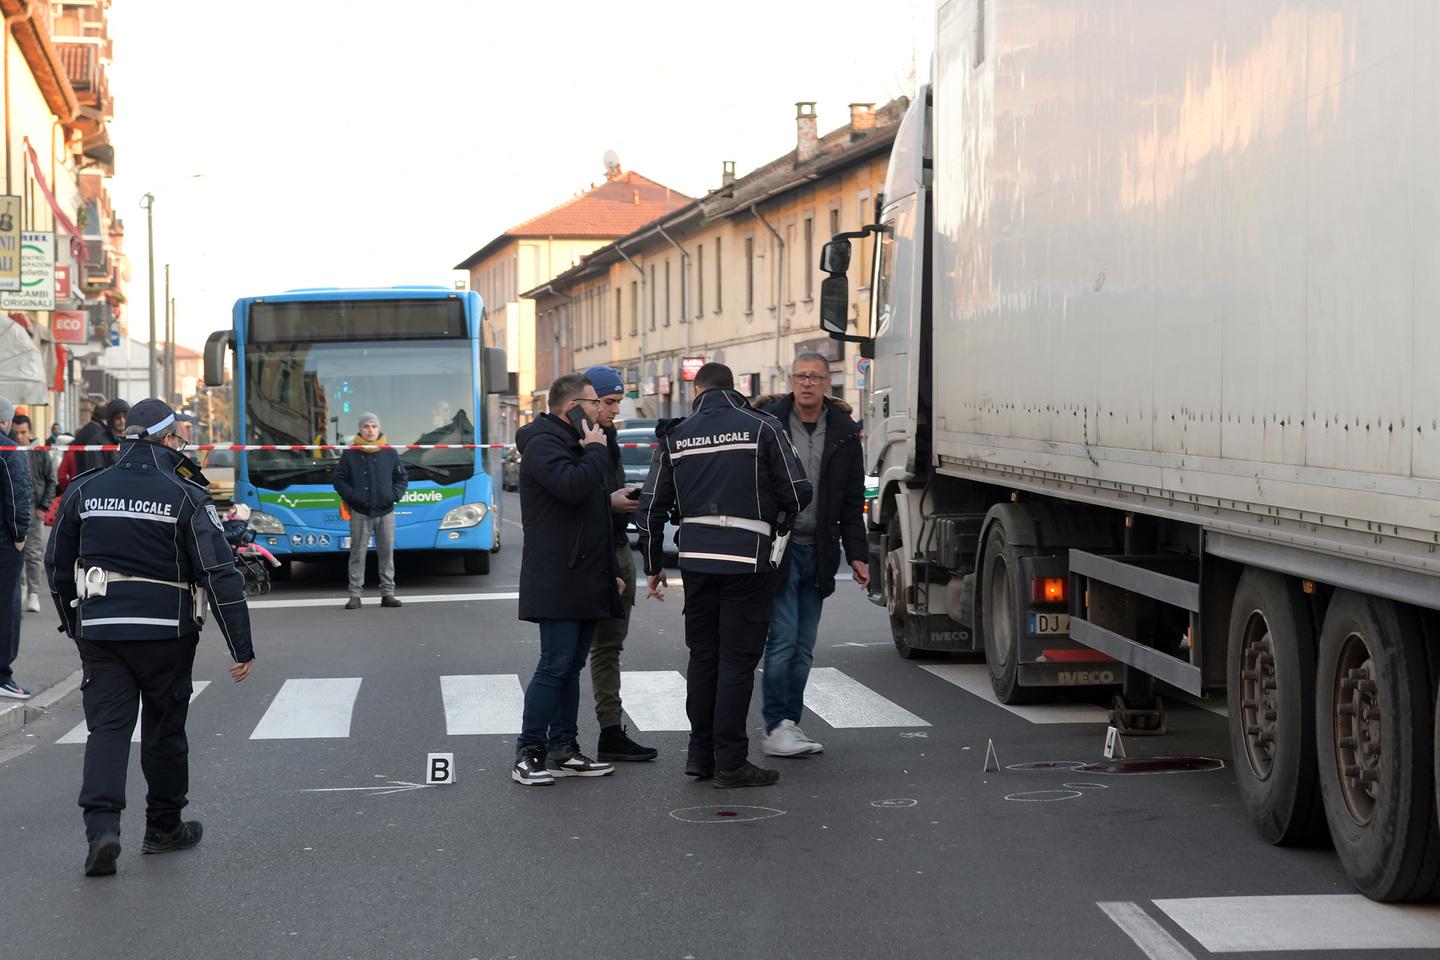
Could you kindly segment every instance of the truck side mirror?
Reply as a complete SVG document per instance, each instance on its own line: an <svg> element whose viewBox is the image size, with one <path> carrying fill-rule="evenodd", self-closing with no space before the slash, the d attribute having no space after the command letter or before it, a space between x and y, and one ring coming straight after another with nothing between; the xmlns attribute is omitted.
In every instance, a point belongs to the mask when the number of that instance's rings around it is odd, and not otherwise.
<svg viewBox="0 0 1440 960"><path fill-rule="evenodd" d="M225 382L225 364L227 348L233 348L234 344L233 330L214 331L207 340L204 351L204 384L211 387L223 386Z"/></svg>
<svg viewBox="0 0 1440 960"><path fill-rule="evenodd" d="M839 274L843 275L848 273L851 260L851 243L847 240L833 240L823 244L820 264L822 271L832 276Z"/></svg>
<svg viewBox="0 0 1440 960"><path fill-rule="evenodd" d="M848 328L848 280L844 273L826 277L821 283L820 302L820 325L827 333L844 335ZM848 243L844 244L848 252ZM827 244L826 249L833 245Z"/></svg>
<svg viewBox="0 0 1440 960"><path fill-rule="evenodd" d="M484 364L485 392L489 394L502 394L506 392L509 380L505 350L497 347L484 347Z"/></svg>

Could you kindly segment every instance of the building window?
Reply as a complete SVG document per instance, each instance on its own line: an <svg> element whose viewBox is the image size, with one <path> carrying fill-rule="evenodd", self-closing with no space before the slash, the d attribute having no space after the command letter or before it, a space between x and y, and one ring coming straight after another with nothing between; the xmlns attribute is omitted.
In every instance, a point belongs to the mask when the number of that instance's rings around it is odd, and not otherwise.
<svg viewBox="0 0 1440 960"><path fill-rule="evenodd" d="M748 316L753 313L754 303L754 236L745 238L744 252L746 274L745 287L746 291L745 302L745 312Z"/></svg>
<svg viewBox="0 0 1440 960"><path fill-rule="evenodd" d="M840 213L838 207L832 207L829 212L830 234L832 238L840 232Z"/></svg>
<svg viewBox="0 0 1440 960"><path fill-rule="evenodd" d="M656 327L656 267L652 264L650 268L649 285L649 316L648 321L649 329L653 331Z"/></svg>
<svg viewBox="0 0 1440 960"><path fill-rule="evenodd" d="M668 257L665 262L664 319L664 325L668 327L671 323L672 308L671 291L671 261Z"/></svg>
<svg viewBox="0 0 1440 960"><path fill-rule="evenodd" d="M816 265L814 251L814 223L812 217L805 217L803 224L803 240L804 244L803 257L804 289L804 298L807 302L813 300L813 282Z"/></svg>
<svg viewBox="0 0 1440 960"><path fill-rule="evenodd" d="M638 286L638 281L632 280L630 284L631 300L630 335L633 337L638 335L639 312L640 304Z"/></svg>
<svg viewBox="0 0 1440 960"><path fill-rule="evenodd" d="M703 282L704 270L704 244L699 244L696 249L696 268L695 272L696 282L696 301L695 318L703 318L704 306L704 286Z"/></svg>
<svg viewBox="0 0 1440 960"><path fill-rule="evenodd" d="M622 336L622 299L623 293L621 289L617 288L615 292L614 305L614 339L618 341Z"/></svg>
<svg viewBox="0 0 1440 960"><path fill-rule="evenodd" d="M793 295L793 254L795 247L795 227L792 223L786 225L785 241L779 253L781 280L783 288L782 298L786 304L791 304L795 299Z"/></svg>
<svg viewBox="0 0 1440 960"><path fill-rule="evenodd" d="M721 238L717 236L715 240L715 313L720 313L723 308L722 258L721 253Z"/></svg>

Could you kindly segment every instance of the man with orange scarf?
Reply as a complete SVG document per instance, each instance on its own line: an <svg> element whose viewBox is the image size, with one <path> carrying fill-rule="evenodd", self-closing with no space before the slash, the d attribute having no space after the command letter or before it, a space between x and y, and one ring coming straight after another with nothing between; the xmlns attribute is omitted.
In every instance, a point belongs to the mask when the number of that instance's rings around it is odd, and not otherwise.
<svg viewBox="0 0 1440 960"><path fill-rule="evenodd" d="M398 607L402 604L395 595L394 567L395 505L404 495L409 481L397 451L388 446L375 413L363 413L359 419L359 432L341 458L334 475L334 486L350 513L349 598L344 609L358 609L361 605L368 545L373 534L377 548L382 607Z"/></svg>

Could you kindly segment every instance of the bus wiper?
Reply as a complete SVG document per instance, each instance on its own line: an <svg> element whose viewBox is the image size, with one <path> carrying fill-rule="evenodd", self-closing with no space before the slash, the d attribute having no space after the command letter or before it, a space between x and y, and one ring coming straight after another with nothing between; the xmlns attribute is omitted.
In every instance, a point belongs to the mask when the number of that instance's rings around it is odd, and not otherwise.
<svg viewBox="0 0 1440 960"><path fill-rule="evenodd" d="M322 461L308 467L277 471L251 469L252 481L261 486L267 486L277 481L284 481L323 471L328 466L332 466L337 461Z"/></svg>
<svg viewBox="0 0 1440 960"><path fill-rule="evenodd" d="M448 470L444 469L439 469L422 464L408 461L404 461L404 466L408 475L412 471L417 470L422 471L429 475L428 479L439 480L443 480L449 476Z"/></svg>

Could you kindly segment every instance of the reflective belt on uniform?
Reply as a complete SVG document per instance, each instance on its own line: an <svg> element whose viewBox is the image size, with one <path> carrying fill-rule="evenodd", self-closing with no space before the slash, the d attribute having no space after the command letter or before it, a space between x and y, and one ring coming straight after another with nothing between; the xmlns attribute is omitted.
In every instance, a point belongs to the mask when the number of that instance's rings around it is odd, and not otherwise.
<svg viewBox="0 0 1440 960"><path fill-rule="evenodd" d="M681 523L741 529L756 533L768 537L773 535L773 528L771 524L762 520L722 515L701 515L692 517L683 517Z"/></svg>
<svg viewBox="0 0 1440 960"><path fill-rule="evenodd" d="M169 581L135 575L130 575L97 567L84 568L76 564L76 576L77 598L71 606L78 606L80 601L94 597L106 597L109 583L136 582L163 585L190 592L192 596L194 611L197 620L203 622L206 597L206 590L198 585L176 581Z"/></svg>

